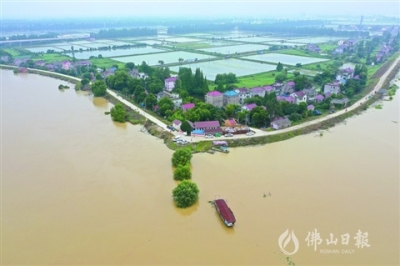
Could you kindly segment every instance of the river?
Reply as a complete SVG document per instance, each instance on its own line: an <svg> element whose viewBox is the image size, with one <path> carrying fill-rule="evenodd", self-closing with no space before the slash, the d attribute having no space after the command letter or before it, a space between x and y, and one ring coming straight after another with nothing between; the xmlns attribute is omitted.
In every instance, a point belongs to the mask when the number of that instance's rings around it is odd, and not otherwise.
<svg viewBox="0 0 400 266"><path fill-rule="evenodd" d="M32 74L14 75L12 71L1 70L1 110L2 171L1 178L2 212L1 265L48 264L83 265L287 265L291 261L299 265L399 265L399 98L398 93L391 102L384 102L381 110L370 108L361 115L353 117L325 132L322 137L316 133L300 136L286 141L255 147L235 148L228 154L196 154L192 159L192 180L198 184L200 191L199 202L191 208L182 210L174 206L170 193L177 183L173 180L170 160L172 153L160 140L140 132L141 126L113 122L103 113L113 107L106 100L89 96L86 92L77 92L72 89L59 91L58 86L67 82ZM226 228L209 202L217 197L226 198L238 221L234 228ZM281 251L277 239L288 229L295 234L299 242L298 252L288 258ZM308 233L319 232L322 240L316 247L306 241ZM361 248L355 245L358 230L369 233ZM288 253L294 250L295 245L291 242L284 248ZM342 243L341 235L350 235L349 244ZM331 234L339 242L327 244Z"/></svg>

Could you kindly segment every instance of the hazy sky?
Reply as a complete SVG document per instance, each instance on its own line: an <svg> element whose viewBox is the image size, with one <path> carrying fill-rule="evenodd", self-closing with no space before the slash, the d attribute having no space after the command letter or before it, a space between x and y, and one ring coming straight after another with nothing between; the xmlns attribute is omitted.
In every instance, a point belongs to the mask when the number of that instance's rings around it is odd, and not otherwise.
<svg viewBox="0 0 400 266"><path fill-rule="evenodd" d="M307 1L301 0L294 0L290 1L282 0L246 1L195 1L191 0L185 1L169 1L165 0L153 1L142 1L132 0L120 1L66 0L47 0L33 1L25 0L21 1L17 0L0 0L1 18L7 19L12 18L49 18L58 17L62 18L75 17L128 17L161 16L188 17L192 16L207 17L241 16L258 16L297 15L306 17L316 15L375 15L400 16L400 0L384 0L380 1L358 0L311 0Z"/></svg>

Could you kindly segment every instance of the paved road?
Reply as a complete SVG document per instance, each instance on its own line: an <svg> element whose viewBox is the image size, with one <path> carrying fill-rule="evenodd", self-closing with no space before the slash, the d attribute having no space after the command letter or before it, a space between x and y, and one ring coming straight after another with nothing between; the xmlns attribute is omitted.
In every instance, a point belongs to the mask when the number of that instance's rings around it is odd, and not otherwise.
<svg viewBox="0 0 400 266"><path fill-rule="evenodd" d="M288 132L307 127L307 126L316 124L344 114L347 110L342 110L332 114L307 122L291 127L280 130L274 131L263 131L259 129L251 128L256 134L252 137L274 135ZM138 111L141 115L145 117L166 131L170 131L165 123L161 121L155 117L147 113L115 93L111 90L107 90L108 93L134 110ZM385 80L389 74L400 60L400 57L398 57L381 77L377 84L371 92L372 95L379 90L383 84ZM205 140L210 140L203 137L189 137L177 132L171 132L176 136L180 135L185 139L189 141L195 142L199 142ZM346 109L349 111L354 110L355 108L364 103L367 99L361 99L351 106ZM253 136L248 136L243 134L232 137L226 139L233 139L250 138ZM79 81L81 79L66 75L58 74L58 75L62 76ZM36 71L54 74L54 72L52 72L34 69Z"/></svg>

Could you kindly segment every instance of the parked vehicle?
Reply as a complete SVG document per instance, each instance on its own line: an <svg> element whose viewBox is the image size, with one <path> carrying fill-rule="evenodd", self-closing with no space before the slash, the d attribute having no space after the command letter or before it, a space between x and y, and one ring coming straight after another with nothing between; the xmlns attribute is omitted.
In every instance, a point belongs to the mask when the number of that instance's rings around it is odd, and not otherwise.
<svg viewBox="0 0 400 266"><path fill-rule="evenodd" d="M233 137L233 134L229 133L225 134L225 137Z"/></svg>
<svg viewBox="0 0 400 266"><path fill-rule="evenodd" d="M205 138L211 138L215 137L211 134L207 134L206 136L205 134Z"/></svg>
<svg viewBox="0 0 400 266"><path fill-rule="evenodd" d="M315 115L321 115L321 112L318 110L314 110L313 113Z"/></svg>
<svg viewBox="0 0 400 266"><path fill-rule="evenodd" d="M253 136L255 133L251 131L249 132L247 132L246 135L249 136Z"/></svg>

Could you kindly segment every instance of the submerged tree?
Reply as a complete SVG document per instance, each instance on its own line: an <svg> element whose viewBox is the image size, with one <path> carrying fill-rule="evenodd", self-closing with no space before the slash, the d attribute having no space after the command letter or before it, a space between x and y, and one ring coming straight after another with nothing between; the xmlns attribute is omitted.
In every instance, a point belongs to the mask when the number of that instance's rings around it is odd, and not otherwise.
<svg viewBox="0 0 400 266"><path fill-rule="evenodd" d="M173 191L173 198L178 208L186 208L191 206L198 200L198 196L199 190L196 184L187 180L183 180Z"/></svg>

